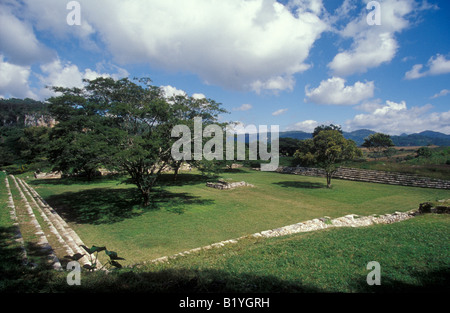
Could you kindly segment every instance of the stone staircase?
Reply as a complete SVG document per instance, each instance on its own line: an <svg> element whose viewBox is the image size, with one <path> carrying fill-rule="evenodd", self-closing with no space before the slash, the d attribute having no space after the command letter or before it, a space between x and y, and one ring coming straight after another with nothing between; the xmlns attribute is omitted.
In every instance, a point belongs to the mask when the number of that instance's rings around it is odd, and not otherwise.
<svg viewBox="0 0 450 313"><path fill-rule="evenodd" d="M367 170L341 167L333 174L333 178L356 181L376 183L407 186L426 188L445 189L450 189L450 180L433 179L416 175L372 170ZM309 176L326 177L325 170L317 168L295 167L281 167L276 171L282 173Z"/></svg>
<svg viewBox="0 0 450 313"><path fill-rule="evenodd" d="M20 242L23 252L24 263L28 264L27 253L21 232L21 228L26 227L33 229L34 234L37 239L34 243L46 257L46 262L58 271L63 269L61 261L66 256L73 256L77 254L84 256L76 260L82 265L91 265L90 258L85 250L81 246L85 244L76 233L61 217L54 209L50 207L40 195L30 186L23 180L12 175L5 177L5 184L9 197L8 206L10 209L12 219L17 230L16 235L17 241ZM17 211L18 209L27 214L26 218L29 222L25 227L25 216L18 216ZM15 188L16 199L10 189ZM101 268L101 264L97 261L97 268Z"/></svg>

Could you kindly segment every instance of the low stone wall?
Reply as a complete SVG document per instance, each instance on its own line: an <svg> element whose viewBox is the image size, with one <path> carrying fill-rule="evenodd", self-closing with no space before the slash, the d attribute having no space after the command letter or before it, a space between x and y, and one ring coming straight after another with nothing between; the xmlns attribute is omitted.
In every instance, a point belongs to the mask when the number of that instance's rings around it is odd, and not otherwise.
<svg viewBox="0 0 450 313"><path fill-rule="evenodd" d="M445 180L435 179L409 174L400 173L358 169L341 167L334 173L333 178L357 181L377 183L417 187L441 189L450 189L450 180ZM282 173L309 176L326 177L325 170L317 168L295 167L279 167L277 172Z"/></svg>

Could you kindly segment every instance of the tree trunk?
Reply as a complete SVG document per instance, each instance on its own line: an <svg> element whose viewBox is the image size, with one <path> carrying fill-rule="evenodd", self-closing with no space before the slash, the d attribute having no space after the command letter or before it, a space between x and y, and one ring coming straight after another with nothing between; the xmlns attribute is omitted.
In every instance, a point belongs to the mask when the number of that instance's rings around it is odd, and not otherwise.
<svg viewBox="0 0 450 313"><path fill-rule="evenodd" d="M326 176L327 180L327 188L331 188L331 183L332 173L328 173L327 171L327 178Z"/></svg>
<svg viewBox="0 0 450 313"><path fill-rule="evenodd" d="M175 163L173 167L174 169L174 181L176 181L178 176L179 170L180 169L183 162L184 161L179 161Z"/></svg>
<svg viewBox="0 0 450 313"><path fill-rule="evenodd" d="M174 170L174 181L178 180L177 179L178 174L180 166L176 166Z"/></svg>
<svg viewBox="0 0 450 313"><path fill-rule="evenodd" d="M149 205L150 201L150 191L148 190L141 190L142 194L143 203L144 207L147 207Z"/></svg>

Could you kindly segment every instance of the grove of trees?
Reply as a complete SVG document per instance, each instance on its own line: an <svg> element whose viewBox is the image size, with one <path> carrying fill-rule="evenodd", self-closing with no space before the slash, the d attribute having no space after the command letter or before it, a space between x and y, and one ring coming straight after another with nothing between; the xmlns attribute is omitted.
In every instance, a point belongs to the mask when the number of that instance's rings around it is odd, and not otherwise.
<svg viewBox="0 0 450 313"><path fill-rule="evenodd" d="M131 177L132 183L136 185L140 192L145 206L149 204L152 189L165 168L174 162L171 156L171 148L176 138L171 138L171 131L175 125L186 125L192 128L192 119L196 116L202 117L204 126L217 122L219 114L225 112L216 101L208 99L196 99L182 95L168 100L161 88L152 86L150 79L141 79L135 82L128 79L115 80L111 78L99 78L91 81L85 80L85 88L70 88L52 87L59 95L49 99L49 110L58 122L49 134L49 144L48 151L49 159L56 169L65 172L84 172L89 179L100 166L125 172Z"/></svg>

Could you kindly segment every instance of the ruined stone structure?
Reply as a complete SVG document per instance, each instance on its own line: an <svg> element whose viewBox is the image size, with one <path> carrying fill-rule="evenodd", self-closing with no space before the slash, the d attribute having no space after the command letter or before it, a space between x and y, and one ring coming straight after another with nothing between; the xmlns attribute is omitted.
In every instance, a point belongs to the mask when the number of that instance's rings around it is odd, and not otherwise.
<svg viewBox="0 0 450 313"><path fill-rule="evenodd" d="M417 187L443 189L450 189L450 180L433 179L416 175L391 172L358 169L341 167L333 174L333 178L357 181L387 184ZM309 176L326 177L325 170L317 168L295 167L279 167L277 172L282 173Z"/></svg>

